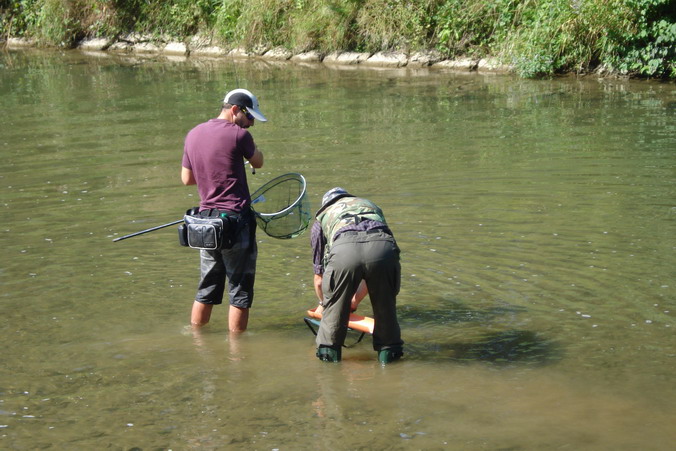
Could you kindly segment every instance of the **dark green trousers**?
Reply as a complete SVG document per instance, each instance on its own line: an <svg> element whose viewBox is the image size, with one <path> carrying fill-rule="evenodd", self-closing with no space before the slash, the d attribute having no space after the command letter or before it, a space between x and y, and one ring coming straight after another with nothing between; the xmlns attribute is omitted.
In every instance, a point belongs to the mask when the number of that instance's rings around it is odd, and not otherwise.
<svg viewBox="0 0 676 451"><path fill-rule="evenodd" d="M398 246L391 235L379 230L365 232L348 232L340 235L334 242L327 259L322 283L324 311L316 339L317 345L339 347L343 345L346 337L351 300L362 280L366 281L374 315L375 324L373 336L373 347L377 351L394 347L401 347L403 343L396 313L396 297L400 290L401 271Z"/></svg>

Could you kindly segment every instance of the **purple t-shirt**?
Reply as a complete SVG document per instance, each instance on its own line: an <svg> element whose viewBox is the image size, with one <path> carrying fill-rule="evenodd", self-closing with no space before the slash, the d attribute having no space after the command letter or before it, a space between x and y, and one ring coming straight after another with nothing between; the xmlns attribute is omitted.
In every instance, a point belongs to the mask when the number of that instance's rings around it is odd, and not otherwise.
<svg viewBox="0 0 676 451"><path fill-rule="evenodd" d="M243 159L249 159L254 155L255 147L252 135L245 129L224 119L212 119L193 128L186 136L182 162L182 166L191 170L196 181L201 201L200 209L218 208L219 209L240 212L247 208L251 202Z"/></svg>

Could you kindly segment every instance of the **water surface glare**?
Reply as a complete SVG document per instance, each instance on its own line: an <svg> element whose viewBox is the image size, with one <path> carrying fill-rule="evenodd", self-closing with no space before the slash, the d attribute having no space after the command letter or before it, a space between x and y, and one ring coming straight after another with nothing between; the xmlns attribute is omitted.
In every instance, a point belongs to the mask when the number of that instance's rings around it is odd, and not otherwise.
<svg viewBox="0 0 676 451"><path fill-rule="evenodd" d="M674 84L573 78L539 81L428 70L362 70L253 61L179 59L25 50L0 53L1 246L1 330L5 341L0 372L0 449L272 449L668 450L676 443L676 339L674 333L676 300L676 89ZM224 92L241 85L257 94L269 122L251 129L266 158L265 168L247 177L252 190L286 171L304 174L315 209L324 191L338 184L381 205L401 246L403 277L399 308L406 353L404 361L381 368L367 339L344 351L342 364L324 365L315 358L313 336L302 320L305 309L314 306L309 233L292 240L275 240L259 232L258 276L249 332L236 339L227 335L226 307L216 308L211 324L198 334L186 327L199 269L198 253L178 245L175 226L115 243L113 238L176 220L198 202L195 188L181 186L179 175L183 138L190 127L217 115Z"/></svg>

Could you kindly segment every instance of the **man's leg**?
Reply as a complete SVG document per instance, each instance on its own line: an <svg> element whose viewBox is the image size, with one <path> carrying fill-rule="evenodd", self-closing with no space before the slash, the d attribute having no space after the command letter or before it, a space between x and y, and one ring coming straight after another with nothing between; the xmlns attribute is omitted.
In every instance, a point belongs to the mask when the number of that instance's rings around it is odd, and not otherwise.
<svg viewBox="0 0 676 451"><path fill-rule="evenodd" d="M388 239L384 240L380 237L368 243L368 255L370 260L366 265L366 278L374 314L375 326L373 336L373 343L375 351L391 350L397 357L401 357L403 343L396 313L396 298L399 292L401 275L401 269L399 259L399 252L395 242Z"/></svg>
<svg viewBox="0 0 676 451"><path fill-rule="evenodd" d="M223 250L222 254L224 258L228 283L228 294L230 302L229 315L229 330L233 333L241 333L247 329L250 309L253 302L257 254L257 245L250 232L250 227L254 227L255 223L246 225L240 232L240 236L231 249Z"/></svg>
<svg viewBox="0 0 676 451"><path fill-rule="evenodd" d="M213 306L214 305L208 304L204 304L194 300L191 316L191 325L194 327L200 327L205 325L209 322Z"/></svg>
<svg viewBox="0 0 676 451"><path fill-rule="evenodd" d="M243 332L247 329L249 314L249 308L242 308L230 305L229 314L229 328L230 332L235 333L239 333Z"/></svg>
<svg viewBox="0 0 676 451"><path fill-rule="evenodd" d="M332 348L337 356L337 360L333 359L329 361L339 361L341 349L347 333L347 326L350 310L351 300L357 289L362 279L362 273L359 262L358 244L352 242L348 239L342 238L334 244L329 262L326 267L322 282L322 289L324 296L324 308L316 339L319 359L325 360L321 354L323 348Z"/></svg>
<svg viewBox="0 0 676 451"><path fill-rule="evenodd" d="M200 250L200 279L195 300L193 304L191 316L191 323L193 327L200 327L205 325L209 322L212 312L213 306L221 303L225 284L225 269L222 262L219 251Z"/></svg>

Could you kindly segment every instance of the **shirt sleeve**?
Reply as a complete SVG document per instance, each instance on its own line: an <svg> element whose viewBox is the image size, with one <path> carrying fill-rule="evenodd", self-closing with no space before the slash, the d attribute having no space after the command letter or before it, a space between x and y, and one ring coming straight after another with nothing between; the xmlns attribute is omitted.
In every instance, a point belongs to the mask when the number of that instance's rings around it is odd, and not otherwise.
<svg viewBox="0 0 676 451"><path fill-rule="evenodd" d="M241 150L244 157L248 160L253 157L256 147L254 142L253 137L249 131L245 129L242 129L242 132L238 139L238 146Z"/></svg>
<svg viewBox="0 0 676 451"><path fill-rule="evenodd" d="M315 274L323 274L324 270L323 261L324 251L326 244L326 240L322 232L320 221L315 221L311 229L311 242L313 258L313 266Z"/></svg>
<svg viewBox="0 0 676 451"><path fill-rule="evenodd" d="M192 170L192 168L190 160L188 154L188 150L187 141L188 137L186 136L184 144L184 146L182 158L182 167Z"/></svg>

